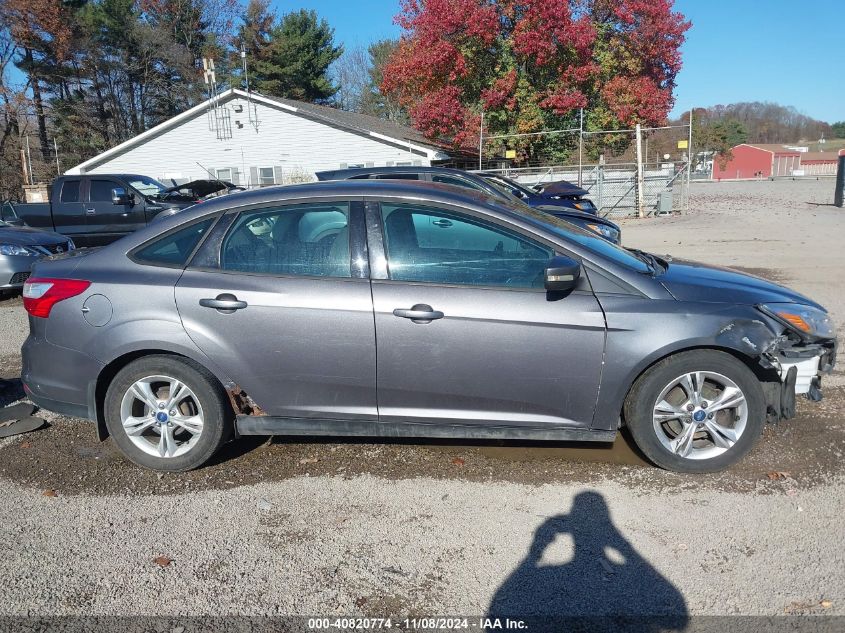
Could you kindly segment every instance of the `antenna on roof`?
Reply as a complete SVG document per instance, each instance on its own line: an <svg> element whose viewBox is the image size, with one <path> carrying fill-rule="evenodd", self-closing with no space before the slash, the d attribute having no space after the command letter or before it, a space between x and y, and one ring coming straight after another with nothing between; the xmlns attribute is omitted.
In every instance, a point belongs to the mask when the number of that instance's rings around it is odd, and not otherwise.
<svg viewBox="0 0 845 633"><path fill-rule="evenodd" d="M248 115L250 124L258 131L258 122L257 107L253 102L251 98L251 93L248 74L247 53L245 46L242 42L240 53L241 58L248 104Z"/></svg>
<svg viewBox="0 0 845 633"><path fill-rule="evenodd" d="M228 109L220 106L214 61L212 58L203 58L203 71L204 81L207 87L209 96L208 103L208 118L209 130L215 132L218 139L227 139L232 137L231 122L231 117Z"/></svg>

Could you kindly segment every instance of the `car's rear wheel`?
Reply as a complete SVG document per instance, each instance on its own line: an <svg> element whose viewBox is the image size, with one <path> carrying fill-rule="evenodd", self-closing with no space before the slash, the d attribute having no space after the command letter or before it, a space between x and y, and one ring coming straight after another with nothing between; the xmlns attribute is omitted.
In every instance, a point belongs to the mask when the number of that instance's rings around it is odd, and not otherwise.
<svg viewBox="0 0 845 633"><path fill-rule="evenodd" d="M110 435L124 454L132 461L144 467L164 471L184 471L199 467L210 459L230 436L232 425L232 413L219 386L212 375L192 362L171 356L155 355L133 361L118 372L107 390L104 406L105 419Z"/></svg>
<svg viewBox="0 0 845 633"><path fill-rule="evenodd" d="M729 354L713 350L695 350L671 356L657 363L637 379L625 403L625 420L638 447L657 465L670 470L692 473L716 472L734 464L750 451L761 433L765 420L765 400L760 381L747 366Z"/></svg>

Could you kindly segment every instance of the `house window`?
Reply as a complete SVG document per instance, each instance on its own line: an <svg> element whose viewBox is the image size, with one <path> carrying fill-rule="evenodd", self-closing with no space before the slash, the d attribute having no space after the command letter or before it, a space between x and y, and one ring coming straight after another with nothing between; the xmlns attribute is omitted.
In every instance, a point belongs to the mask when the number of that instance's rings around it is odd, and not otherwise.
<svg viewBox="0 0 845 633"><path fill-rule="evenodd" d="M231 168L216 169L216 177L218 180L230 182L232 181L232 172Z"/></svg>
<svg viewBox="0 0 845 633"><path fill-rule="evenodd" d="M275 183L274 169L271 167L260 167L258 171L259 171L259 185L262 186L274 185Z"/></svg>
<svg viewBox="0 0 845 633"><path fill-rule="evenodd" d="M413 162L411 161L396 161L394 166L413 166Z"/></svg>

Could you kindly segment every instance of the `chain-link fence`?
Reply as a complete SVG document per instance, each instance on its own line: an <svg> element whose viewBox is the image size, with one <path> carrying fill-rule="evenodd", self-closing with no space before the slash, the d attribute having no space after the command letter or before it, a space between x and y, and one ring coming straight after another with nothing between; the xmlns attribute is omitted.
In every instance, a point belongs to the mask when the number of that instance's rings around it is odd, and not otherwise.
<svg viewBox="0 0 845 633"><path fill-rule="evenodd" d="M584 188L603 217L645 216L657 214L683 213L687 210L691 172L689 125L627 130L601 130L597 131L565 130L542 133L555 136L554 149L569 148L570 161L555 164L548 156L532 157L516 166L509 160L483 158L486 146L489 153L491 145L499 155L507 155L509 145L516 145L525 135L491 137L487 147L482 137L479 146L479 170L499 173L530 187L539 187L546 183L565 180ZM571 162L572 155L579 159L576 165Z"/></svg>

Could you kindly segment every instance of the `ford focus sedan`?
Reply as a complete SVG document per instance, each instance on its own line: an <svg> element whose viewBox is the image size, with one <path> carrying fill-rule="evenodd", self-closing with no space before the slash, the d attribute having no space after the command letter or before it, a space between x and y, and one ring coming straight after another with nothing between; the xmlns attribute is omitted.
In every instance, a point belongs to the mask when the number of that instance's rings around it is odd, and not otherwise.
<svg viewBox="0 0 845 633"><path fill-rule="evenodd" d="M820 400L822 375L835 365L836 341L828 313L813 300L768 281L724 269L627 250L547 214L446 185L365 180L327 182L250 191L213 200L137 232L105 248L50 257L37 264L23 291L31 331L23 347L23 385L33 401L44 408L92 420L101 439L110 436L130 460L152 469L177 471L199 467L226 442L244 435L427 437L612 442L623 425L644 453L658 466L682 472L708 472L726 468L751 450L766 422L794 416L796 395Z"/></svg>

